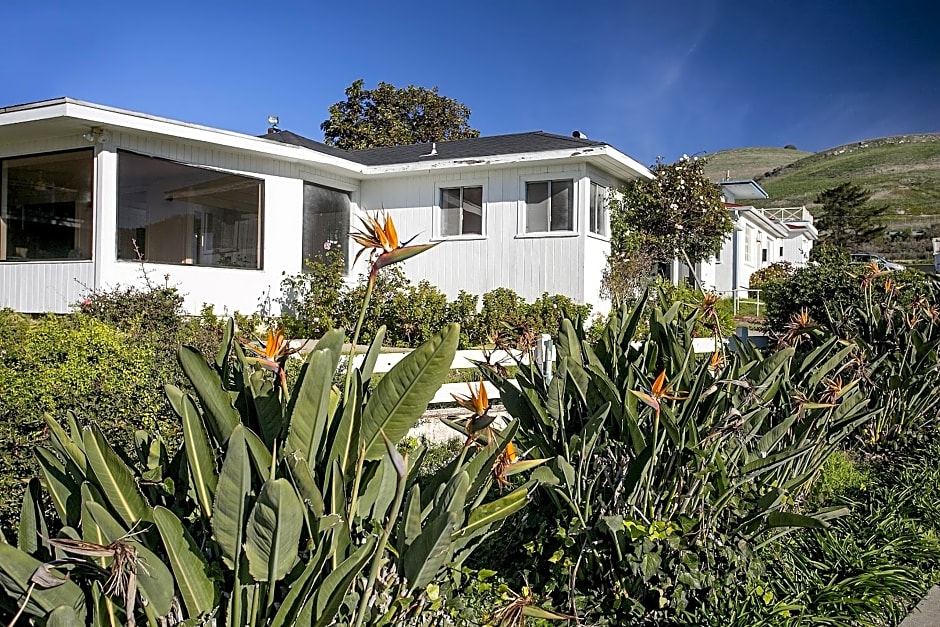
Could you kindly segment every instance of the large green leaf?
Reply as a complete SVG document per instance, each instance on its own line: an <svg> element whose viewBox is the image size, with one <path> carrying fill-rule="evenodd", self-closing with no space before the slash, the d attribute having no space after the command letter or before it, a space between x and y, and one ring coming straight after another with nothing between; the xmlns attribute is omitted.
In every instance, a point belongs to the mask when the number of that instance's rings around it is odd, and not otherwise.
<svg viewBox="0 0 940 627"><path fill-rule="evenodd" d="M7 595L19 602L29 587L31 577L43 563L9 544L0 542L0 586ZM35 616L43 616L61 606L79 609L83 607L83 594L78 585L64 578L62 584L51 588L34 588L24 614Z"/></svg>
<svg viewBox="0 0 940 627"><path fill-rule="evenodd" d="M335 615L346 595L352 582L376 549L377 535L372 533L366 540L351 556L341 562L328 574L317 588L313 597L303 608L298 617L297 624L321 627L334 624Z"/></svg>
<svg viewBox="0 0 940 627"><path fill-rule="evenodd" d="M48 548L46 539L49 535L42 509L40 483L34 476L29 482L23 497L18 531L17 546L21 550L37 557L44 557L35 555L41 546Z"/></svg>
<svg viewBox="0 0 940 627"><path fill-rule="evenodd" d="M150 507L140 490L133 473L107 442L97 425L92 424L83 428L83 441L89 468L92 471L94 482L101 490L107 501L108 506L116 513L128 528L132 528L141 520L152 520Z"/></svg>
<svg viewBox="0 0 940 627"><path fill-rule="evenodd" d="M194 618L211 611L217 602L217 591L209 575L209 566L204 556L181 522L170 510L159 506L154 509L154 518L168 556L175 580L189 617Z"/></svg>
<svg viewBox="0 0 940 627"><path fill-rule="evenodd" d="M192 384L203 408L209 418L209 425L218 441L223 444L230 436L236 424L240 422L239 416L232 404L231 397L222 387L218 374L211 369L202 354L195 348L188 346L180 346L178 353L178 360L183 371Z"/></svg>
<svg viewBox="0 0 940 627"><path fill-rule="evenodd" d="M319 518L323 516L325 511L325 505L322 493L316 483L311 470L305 459L295 452L291 452L285 458L294 483L301 498L315 516Z"/></svg>
<svg viewBox="0 0 940 627"><path fill-rule="evenodd" d="M249 566L249 573L255 581L265 581L272 585L284 577L298 560L299 543L304 521L302 506L290 482L284 478L267 480L262 487L250 516L246 536L245 550Z"/></svg>
<svg viewBox="0 0 940 627"><path fill-rule="evenodd" d="M386 332L386 326L382 324L376 332L364 359L358 370L362 381L369 381L372 376L376 362L381 352Z"/></svg>
<svg viewBox="0 0 940 627"><path fill-rule="evenodd" d="M172 574L162 560L141 542L136 541L104 507L95 502L85 503L93 519L110 543L123 539L136 550L138 563L136 573L140 593L159 617L165 616L170 612L174 593L174 583Z"/></svg>
<svg viewBox="0 0 940 627"><path fill-rule="evenodd" d="M453 519L448 512L444 511L424 528L420 534L405 551L401 559L403 572L411 591L421 590L433 580L439 570L448 559L450 555L451 539L454 527Z"/></svg>
<svg viewBox="0 0 940 627"><path fill-rule="evenodd" d="M452 365L459 336L459 325L451 323L419 348L413 351L387 373L378 384L363 413L361 427L361 442L365 447L367 459L380 459L386 453L381 433L393 442L397 442L404 437L426 410L428 404L445 379Z"/></svg>
<svg viewBox="0 0 940 627"><path fill-rule="evenodd" d="M314 350L308 355L302 376L289 406L289 429L287 443L289 448L302 454L312 466L316 464L323 444L329 418L330 398L330 391L338 357L331 350Z"/></svg>
<svg viewBox="0 0 940 627"><path fill-rule="evenodd" d="M239 424L234 429L229 440L226 454L220 474L216 492L211 523L214 538L221 548L223 560L229 568L235 570L238 563L244 538L244 530L248 506L247 501L251 486L251 472L248 452L243 427Z"/></svg>
<svg viewBox="0 0 940 627"><path fill-rule="evenodd" d="M214 456L203 421L191 397L186 396L181 401L184 448L189 466L192 485L204 517L209 520L212 514L212 503L218 480L216 473Z"/></svg>
<svg viewBox="0 0 940 627"><path fill-rule="evenodd" d="M493 524L498 522L524 507L527 501L527 489L520 488L496 500L485 504L471 511L466 526L454 532L453 539L471 536Z"/></svg>
<svg viewBox="0 0 940 627"><path fill-rule="evenodd" d="M56 608L47 616L45 627L81 627L84 623L82 616L75 608L63 605Z"/></svg>

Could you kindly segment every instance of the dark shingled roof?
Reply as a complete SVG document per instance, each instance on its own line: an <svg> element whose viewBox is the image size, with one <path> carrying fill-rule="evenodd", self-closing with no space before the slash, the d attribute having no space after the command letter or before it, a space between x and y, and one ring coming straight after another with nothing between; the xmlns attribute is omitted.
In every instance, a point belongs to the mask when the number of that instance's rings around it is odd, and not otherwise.
<svg viewBox="0 0 940 627"><path fill-rule="evenodd" d="M436 143L437 155L429 156L432 147L429 142L414 145L386 147L355 151L346 151L309 139L288 131L278 131L261 136L267 139L300 146L369 166L409 163L438 159L469 159L500 155L537 152L605 146L605 142L547 133L540 131L440 142Z"/></svg>

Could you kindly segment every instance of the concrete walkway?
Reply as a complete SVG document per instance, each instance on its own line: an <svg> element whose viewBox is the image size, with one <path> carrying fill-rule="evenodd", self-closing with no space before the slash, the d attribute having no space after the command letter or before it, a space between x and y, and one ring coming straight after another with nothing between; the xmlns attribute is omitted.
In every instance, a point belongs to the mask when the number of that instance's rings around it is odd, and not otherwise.
<svg viewBox="0 0 940 627"><path fill-rule="evenodd" d="M934 586L905 620L900 623L900 627L936 627L940 626L940 587Z"/></svg>

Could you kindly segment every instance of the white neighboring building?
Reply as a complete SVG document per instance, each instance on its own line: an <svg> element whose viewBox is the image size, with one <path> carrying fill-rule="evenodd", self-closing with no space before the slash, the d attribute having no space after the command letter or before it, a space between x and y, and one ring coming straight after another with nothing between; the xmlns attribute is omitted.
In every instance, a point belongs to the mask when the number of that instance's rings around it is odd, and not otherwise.
<svg viewBox="0 0 940 627"><path fill-rule="evenodd" d="M404 263L411 280L427 279L452 298L461 290L479 294L503 285L532 301L544 292L560 293L604 311L608 305L599 297L601 276L609 249L609 225L604 198L608 190L636 177L653 177L647 168L607 143L587 139L580 133L564 136L540 132L349 152L276 129L260 138L65 98L0 108L0 306L24 312L67 312L86 290L141 282L135 242L153 279L178 286L191 313L210 302L219 310L254 312L261 297L276 301L283 273L300 273L305 258L320 252L327 241L337 241L349 260L356 254L348 234L360 210L385 210L394 218L400 235L443 244ZM348 270L350 281L366 269L362 261Z"/></svg>
<svg viewBox="0 0 940 627"><path fill-rule="evenodd" d="M744 200L767 199L767 194L755 181L724 181L719 183L725 198L725 205L734 220L734 230L726 241L719 255L710 262L699 264L700 277L705 287L726 295L746 297L751 274L757 270L778 262L786 261L798 267L806 265L814 242L818 239L818 233L813 224L813 217L804 207L760 209L738 202Z"/></svg>

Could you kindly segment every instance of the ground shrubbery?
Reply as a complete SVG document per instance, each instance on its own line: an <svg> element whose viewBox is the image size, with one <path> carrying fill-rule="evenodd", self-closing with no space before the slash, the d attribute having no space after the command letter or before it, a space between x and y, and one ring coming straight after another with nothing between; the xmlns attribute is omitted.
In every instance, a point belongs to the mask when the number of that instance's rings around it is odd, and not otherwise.
<svg viewBox="0 0 940 627"><path fill-rule="evenodd" d="M386 326L385 344L412 348L420 344L451 322L461 324L460 348L499 344L516 347L522 337L523 346L539 333L554 333L563 317L587 319L591 306L577 304L565 296L544 294L530 304L509 288L496 288L480 297L462 292L451 302L438 288L425 281L412 284L398 267L392 267L378 272L370 309L366 313L360 336L360 342L369 342L381 326ZM283 278L281 305L283 313L276 321L290 337L314 338L333 326L350 330L355 326L359 313L358 305L366 293L366 276L350 288L343 283L343 262L340 256L327 254L322 258L307 262L307 272Z"/></svg>

